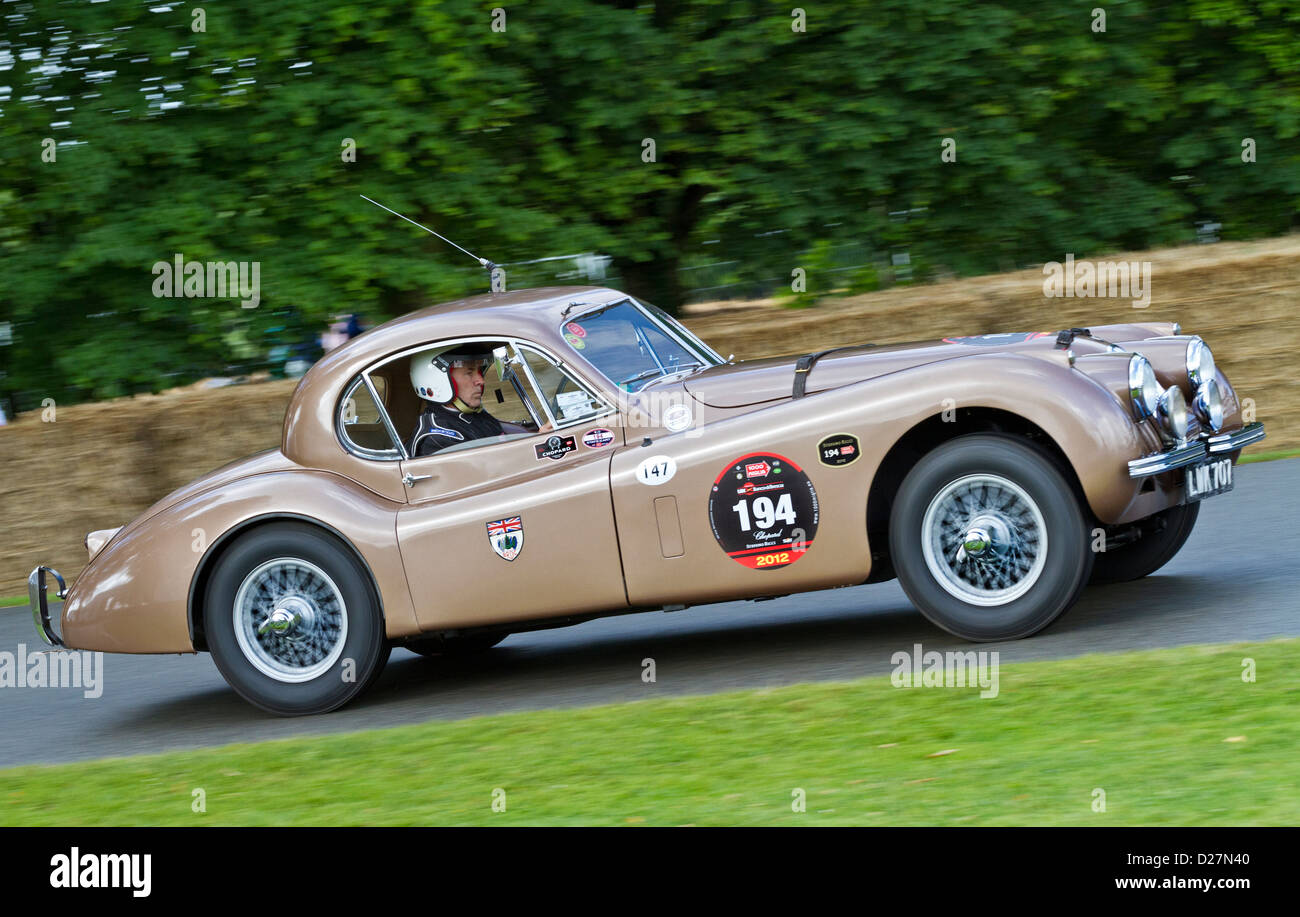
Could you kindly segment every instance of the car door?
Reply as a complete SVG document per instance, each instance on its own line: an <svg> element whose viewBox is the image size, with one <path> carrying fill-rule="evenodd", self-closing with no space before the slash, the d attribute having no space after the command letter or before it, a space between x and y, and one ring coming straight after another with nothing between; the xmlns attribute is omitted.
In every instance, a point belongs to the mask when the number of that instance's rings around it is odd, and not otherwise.
<svg viewBox="0 0 1300 917"><path fill-rule="evenodd" d="M423 629L463 628L616 609L627 603L609 488L609 469L613 452L624 440L616 409L592 393L592 389L534 345L509 342L510 363L519 388L499 379L487 383L483 406L503 421L524 420L510 415L510 401L497 392L523 394L526 407L536 420L554 424L553 431L516 434L502 442L470 441L429 456L403 459L400 464L409 502L397 512L397 536L418 618Z"/></svg>
<svg viewBox="0 0 1300 917"><path fill-rule="evenodd" d="M865 509L872 474L866 461L840 467L820 460L821 441L849 439L855 452L860 452L859 437L865 437L860 406L850 393L820 395L813 411L796 401L707 422L682 432L657 431L645 446L620 450L611 464L612 494L625 564L625 580L631 605L690 604L779 595L862 582L868 572Z"/></svg>

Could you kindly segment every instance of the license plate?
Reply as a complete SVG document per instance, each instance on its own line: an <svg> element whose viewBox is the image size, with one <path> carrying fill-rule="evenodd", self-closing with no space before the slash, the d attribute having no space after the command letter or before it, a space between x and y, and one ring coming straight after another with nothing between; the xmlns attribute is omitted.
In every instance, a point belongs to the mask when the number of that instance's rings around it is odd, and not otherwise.
<svg viewBox="0 0 1300 917"><path fill-rule="evenodd" d="M1185 481L1186 493L1186 502L1191 503L1231 491L1233 487L1233 465L1230 458L1208 460L1187 468Z"/></svg>

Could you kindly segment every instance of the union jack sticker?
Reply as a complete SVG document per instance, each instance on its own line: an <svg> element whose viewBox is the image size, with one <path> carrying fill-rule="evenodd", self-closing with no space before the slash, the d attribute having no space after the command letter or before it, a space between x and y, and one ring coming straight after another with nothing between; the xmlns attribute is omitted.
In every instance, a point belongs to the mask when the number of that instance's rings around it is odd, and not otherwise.
<svg viewBox="0 0 1300 917"><path fill-rule="evenodd" d="M513 561L522 550L524 541L524 533L520 515L487 523L487 534L491 545L495 553L507 561Z"/></svg>

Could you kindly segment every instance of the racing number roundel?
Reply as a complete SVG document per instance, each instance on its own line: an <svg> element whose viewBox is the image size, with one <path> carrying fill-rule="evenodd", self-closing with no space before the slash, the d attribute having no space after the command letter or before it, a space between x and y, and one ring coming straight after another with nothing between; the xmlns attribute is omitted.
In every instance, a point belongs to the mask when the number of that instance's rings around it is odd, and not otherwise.
<svg viewBox="0 0 1300 917"><path fill-rule="evenodd" d="M714 537L725 552L737 562L754 569L772 569L795 563L812 544L819 520L818 498L811 481L798 465L778 454L755 453L737 458L715 479L709 499L709 515Z"/></svg>

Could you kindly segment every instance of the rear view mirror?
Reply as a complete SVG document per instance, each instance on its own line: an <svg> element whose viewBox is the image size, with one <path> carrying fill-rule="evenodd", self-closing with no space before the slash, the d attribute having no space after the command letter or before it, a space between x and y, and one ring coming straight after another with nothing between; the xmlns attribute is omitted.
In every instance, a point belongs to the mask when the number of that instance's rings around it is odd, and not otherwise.
<svg viewBox="0 0 1300 917"><path fill-rule="evenodd" d="M505 346L493 348L493 369L495 370L497 381L505 381L505 366L508 361L508 351Z"/></svg>

